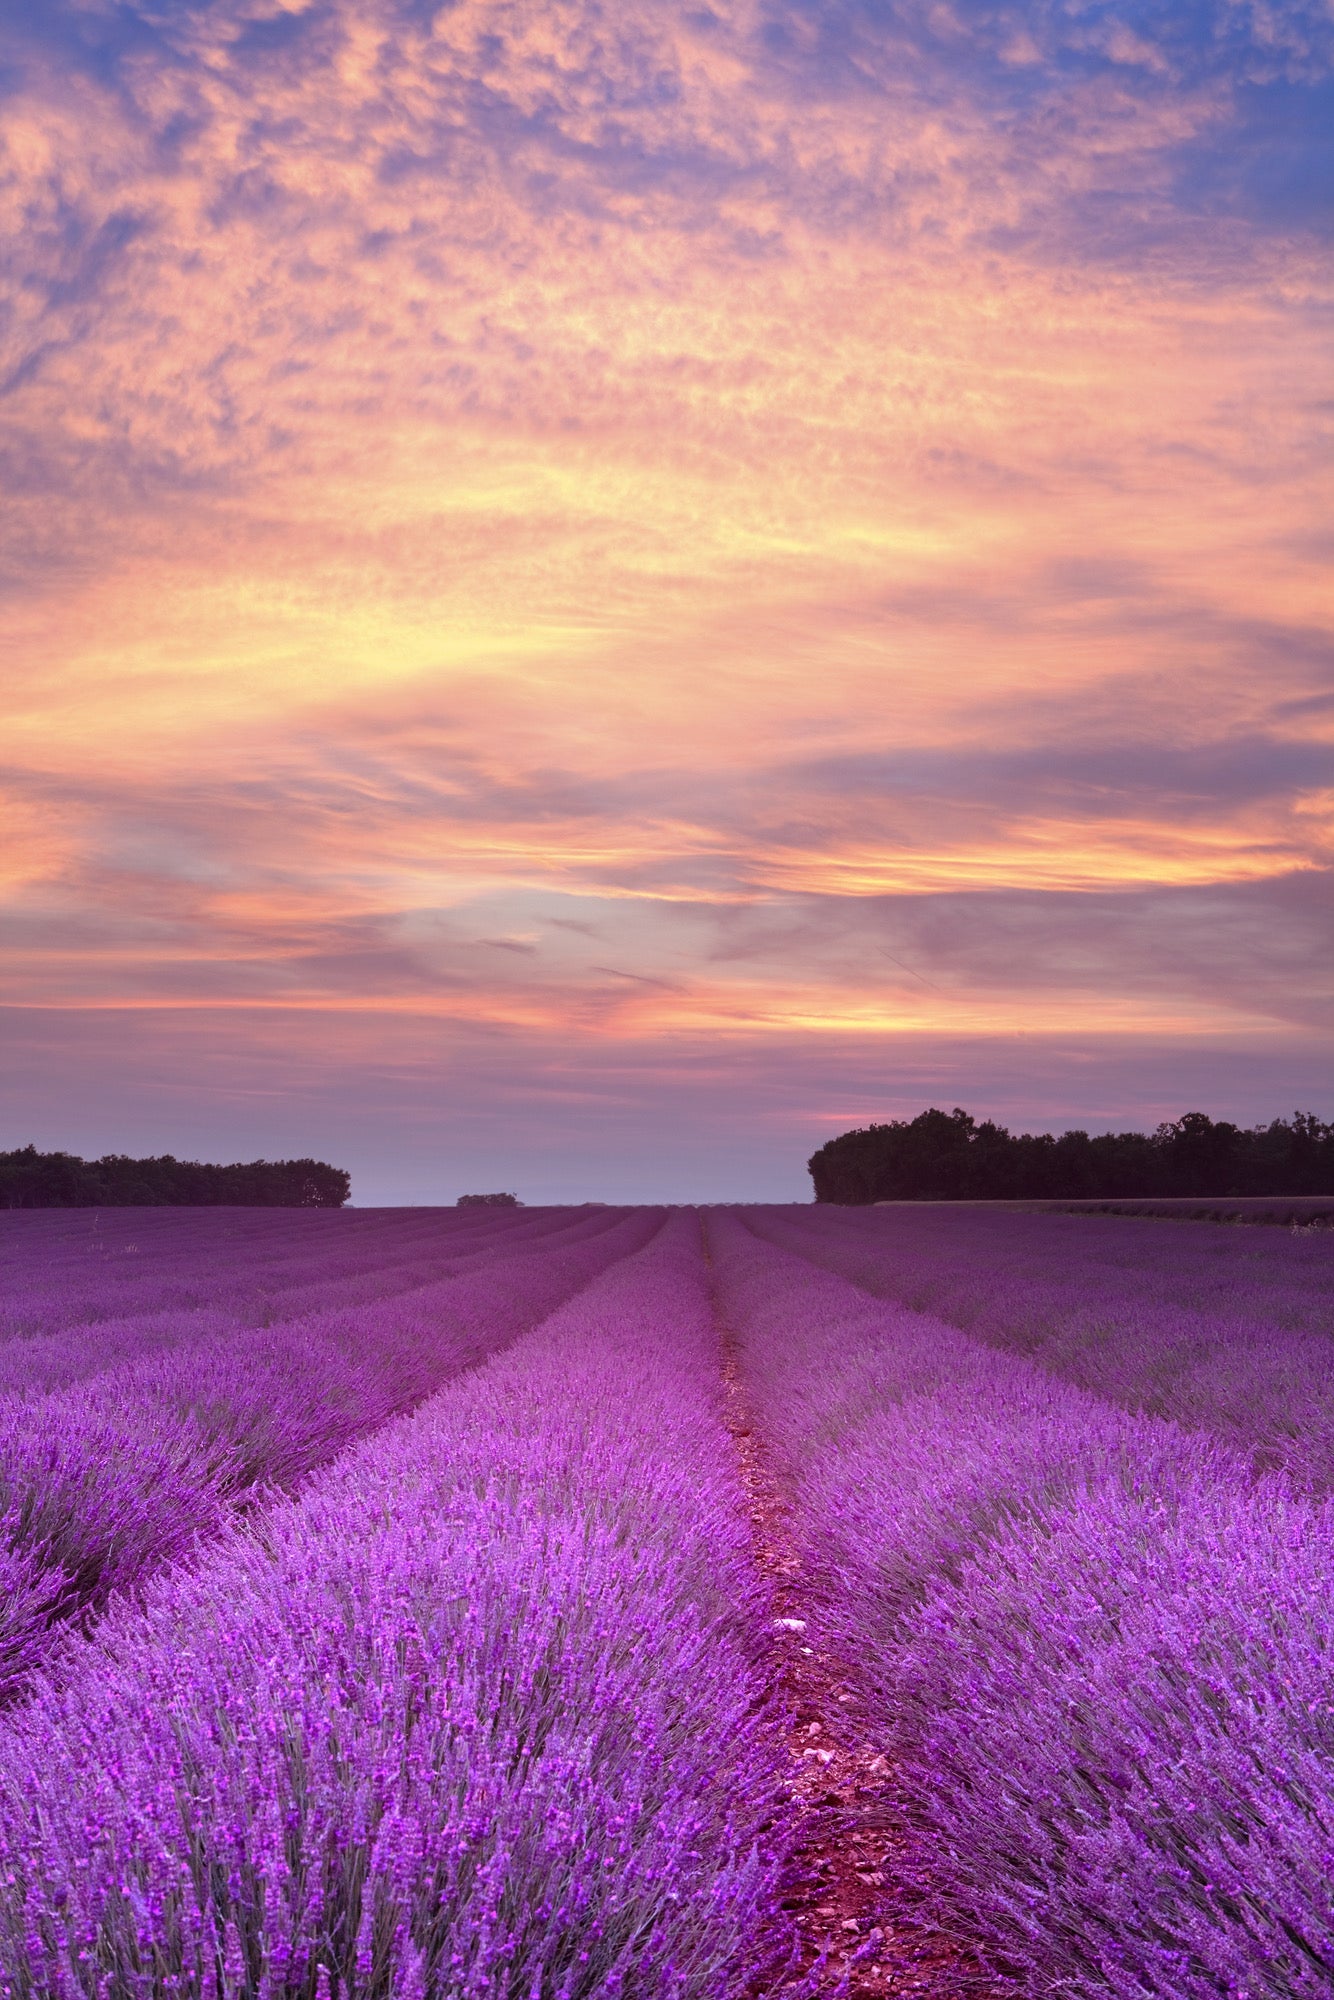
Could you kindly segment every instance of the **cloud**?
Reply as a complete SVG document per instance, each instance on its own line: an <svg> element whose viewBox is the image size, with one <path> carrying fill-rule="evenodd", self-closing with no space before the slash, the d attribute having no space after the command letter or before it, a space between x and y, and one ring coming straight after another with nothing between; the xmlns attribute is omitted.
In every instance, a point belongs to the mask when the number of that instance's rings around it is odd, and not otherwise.
<svg viewBox="0 0 1334 2000"><path fill-rule="evenodd" d="M1302 1036L1321 1049L1325 934L1302 882L1327 885L1330 860L1328 490L1326 162L1332 31L1317 7L935 4L729 0L716 6L238 0L167 6L0 6L6 112L0 164L0 528L6 629L6 992L26 1009L228 1015L241 1041L270 1015L309 1014L332 1051L373 1017L415 1047L476 1033L545 1091L556 1047L883 1046L931 1032L1190 1038Z"/></svg>

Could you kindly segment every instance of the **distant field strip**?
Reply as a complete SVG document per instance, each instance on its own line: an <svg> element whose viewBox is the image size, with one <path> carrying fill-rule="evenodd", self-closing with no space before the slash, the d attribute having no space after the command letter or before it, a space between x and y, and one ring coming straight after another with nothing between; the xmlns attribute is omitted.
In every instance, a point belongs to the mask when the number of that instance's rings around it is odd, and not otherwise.
<svg viewBox="0 0 1334 2000"><path fill-rule="evenodd" d="M58 1332L157 1310L230 1310L243 1323L293 1316L328 1302L343 1305L432 1281L461 1260L572 1228L606 1227L608 1212L546 1211L491 1228L436 1219L407 1228L389 1212L371 1215L289 1212L286 1237L264 1222L266 1211L249 1211L224 1230L200 1211L167 1210L146 1225L123 1210L105 1230L84 1223L75 1248L63 1255L57 1232L43 1230L61 1212L11 1213L0 1230L0 1338Z"/></svg>
<svg viewBox="0 0 1334 2000"><path fill-rule="evenodd" d="M263 1537L232 1536L199 1567L150 1586L142 1611L120 1606L0 1736L0 1994L34 2000L71 1996L356 1996L356 2000L475 2000L498 1995L735 2000L775 1943L772 1801L778 1770L758 1706L756 1610L695 1217L640 1223L653 1242L613 1266L515 1346L353 1450L267 1519Z"/></svg>
<svg viewBox="0 0 1334 2000"><path fill-rule="evenodd" d="M333 1312L344 1314L365 1305L423 1292L431 1285L519 1252L595 1239L619 1219L616 1211L601 1211L597 1217L554 1217L482 1239L463 1232L449 1234L447 1254L442 1254L437 1230L435 1256L425 1256L418 1244L404 1257L401 1243L391 1241L365 1249L354 1259L309 1258L260 1269L247 1261L238 1271L235 1251L221 1264L199 1264L186 1281L177 1269L138 1280L134 1295L140 1309L128 1312L124 1291L102 1289L80 1295L77 1318L66 1315L54 1332L25 1331L0 1340L0 1393L34 1396L211 1333L241 1332ZM12 1316L24 1315L27 1326L41 1325L40 1296L30 1290L9 1299ZM165 1304L167 1297L188 1302Z"/></svg>

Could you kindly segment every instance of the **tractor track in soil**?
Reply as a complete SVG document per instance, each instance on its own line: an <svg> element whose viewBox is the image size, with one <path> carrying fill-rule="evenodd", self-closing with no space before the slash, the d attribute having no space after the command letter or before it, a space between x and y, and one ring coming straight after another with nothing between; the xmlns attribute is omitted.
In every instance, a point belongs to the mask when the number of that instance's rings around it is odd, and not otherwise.
<svg viewBox="0 0 1334 2000"><path fill-rule="evenodd" d="M787 1718L788 1809L795 1823L791 1865L784 1885L783 1908L794 1917L801 1942L800 1967L777 1983L756 1987L746 2000L765 2000L790 1988L822 2000L1000 2000L996 1990L963 1948L944 1936L887 1916L883 1889L898 1873L899 1855L892 1801L892 1772L868 1738L856 1678L846 1665L821 1647L806 1615L809 1597L790 1504L772 1467L749 1408L734 1338L720 1317L725 1421L737 1451L755 1565L769 1596L771 1641L767 1675L777 1711Z"/></svg>

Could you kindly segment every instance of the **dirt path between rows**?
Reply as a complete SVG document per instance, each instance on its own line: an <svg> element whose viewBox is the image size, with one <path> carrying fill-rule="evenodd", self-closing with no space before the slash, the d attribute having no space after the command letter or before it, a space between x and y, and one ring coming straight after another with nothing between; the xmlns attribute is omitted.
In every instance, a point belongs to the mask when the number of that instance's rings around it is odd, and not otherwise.
<svg viewBox="0 0 1334 2000"><path fill-rule="evenodd" d="M949 1941L906 1923L896 1926L885 1915L884 1885L893 1882L899 1857L890 1798L891 1771L869 1738L855 1678L844 1663L808 1640L807 1592L792 1510L752 1419L732 1334L721 1322L725 1420L737 1450L756 1565L770 1599L773 1639L769 1657L770 1691L787 1720L790 1773L786 1781L793 1824L793 1862L784 1886L783 1908L793 1914L801 1939L801 1976L760 1988L746 2000L766 2000L791 1984L829 2000L883 2000L887 1996L918 1996L918 2000L976 2000L988 1990L977 1968ZM806 1983L816 1967L822 1968L812 1989Z"/></svg>

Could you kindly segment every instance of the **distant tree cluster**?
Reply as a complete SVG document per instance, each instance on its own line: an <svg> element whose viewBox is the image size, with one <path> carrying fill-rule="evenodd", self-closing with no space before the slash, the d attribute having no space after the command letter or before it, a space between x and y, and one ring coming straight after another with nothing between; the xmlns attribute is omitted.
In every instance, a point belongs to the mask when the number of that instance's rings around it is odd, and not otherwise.
<svg viewBox="0 0 1334 2000"><path fill-rule="evenodd" d="M215 1165L179 1160L170 1155L144 1159L112 1154L91 1162L65 1152L41 1153L33 1145L0 1154L0 1208L242 1205L340 1208L350 1196L350 1175L345 1171L312 1159Z"/></svg>
<svg viewBox="0 0 1334 2000"><path fill-rule="evenodd" d="M509 1192L498 1192L485 1194L467 1194L457 1197L456 1206L463 1207L523 1207L516 1194Z"/></svg>
<svg viewBox="0 0 1334 2000"><path fill-rule="evenodd" d="M950 1114L933 1107L910 1121L897 1120L847 1132L825 1143L808 1162L818 1202L859 1205L888 1200L1059 1199L1334 1195L1334 1126L1306 1112L1248 1129L1192 1111L1150 1133L1130 1132L1092 1136L1078 1129L1055 1135L1014 1134L992 1121L979 1122L957 1106Z"/></svg>

